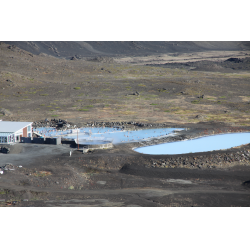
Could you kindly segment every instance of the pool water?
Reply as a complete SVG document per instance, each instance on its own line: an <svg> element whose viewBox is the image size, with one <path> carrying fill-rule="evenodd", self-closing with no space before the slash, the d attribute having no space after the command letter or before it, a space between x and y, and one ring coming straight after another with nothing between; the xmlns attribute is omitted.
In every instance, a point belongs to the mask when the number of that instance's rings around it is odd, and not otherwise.
<svg viewBox="0 0 250 250"><path fill-rule="evenodd" d="M191 153L204 152L216 150L227 149L245 144L250 143L250 132L244 133L235 133L216 135L208 136L191 140L179 141L177 142L165 143L157 145L142 147L134 149L137 152L145 154L158 155L163 155L161 154L167 155L184 154Z"/></svg>
<svg viewBox="0 0 250 250"><path fill-rule="evenodd" d="M110 141L114 144L122 143L135 142L139 141L152 139L154 138L166 136L173 135L174 130L182 130L182 128L158 128L138 130L124 130L120 128L115 128L102 127L98 128L94 127L86 127L78 129L78 140L85 140L90 142L94 140L99 142L104 141ZM64 138L73 139L77 139L77 130L75 129L71 130L71 129L64 131L58 131L54 128L46 128L38 128L33 131L37 132L44 136L52 137L61 136Z"/></svg>

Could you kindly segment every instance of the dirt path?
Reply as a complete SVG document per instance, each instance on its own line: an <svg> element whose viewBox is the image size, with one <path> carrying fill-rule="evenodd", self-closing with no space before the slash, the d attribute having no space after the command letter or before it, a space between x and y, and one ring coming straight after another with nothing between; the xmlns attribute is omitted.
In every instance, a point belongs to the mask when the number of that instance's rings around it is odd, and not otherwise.
<svg viewBox="0 0 250 250"><path fill-rule="evenodd" d="M250 194L249 190L242 191L226 190L211 190L209 187L200 189L199 187L194 189L190 188L188 190L177 188L180 190L152 188L148 187L149 188L137 188L105 190L100 189L98 190L83 190L79 191L75 190L74 191L70 190L56 191L53 192L49 189L37 189L35 188L28 191L32 193L49 193L49 197L45 200L35 201L31 199L18 202L17 206L63 206L205 206L250 206Z"/></svg>

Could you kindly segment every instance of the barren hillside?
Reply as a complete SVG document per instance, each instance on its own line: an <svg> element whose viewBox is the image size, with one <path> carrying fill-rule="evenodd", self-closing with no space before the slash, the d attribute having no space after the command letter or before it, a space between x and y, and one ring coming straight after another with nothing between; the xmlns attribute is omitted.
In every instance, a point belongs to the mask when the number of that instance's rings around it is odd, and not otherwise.
<svg viewBox="0 0 250 250"><path fill-rule="evenodd" d="M231 42L227 41L223 42L195 42L187 41L189 42L181 41L159 42L127 41L123 42L119 41L104 42L100 41L77 42L69 41L71 42L47 41L40 42L38 41L29 42L21 41L23 42L13 41L11 42L5 42L10 45L14 45L36 55L43 53L54 56L66 58L68 59L75 56L78 57L103 56L142 56L155 54L176 53L205 52L203 51L242 51L250 49L250 42Z"/></svg>

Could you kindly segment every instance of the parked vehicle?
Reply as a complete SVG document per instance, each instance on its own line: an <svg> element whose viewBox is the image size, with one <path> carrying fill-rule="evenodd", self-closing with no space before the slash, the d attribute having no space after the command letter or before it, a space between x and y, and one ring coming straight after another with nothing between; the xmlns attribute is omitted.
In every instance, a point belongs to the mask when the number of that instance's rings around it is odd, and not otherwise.
<svg viewBox="0 0 250 250"><path fill-rule="evenodd" d="M10 153L10 148L3 146L4 147L0 147L0 152L2 153L6 153L6 154Z"/></svg>

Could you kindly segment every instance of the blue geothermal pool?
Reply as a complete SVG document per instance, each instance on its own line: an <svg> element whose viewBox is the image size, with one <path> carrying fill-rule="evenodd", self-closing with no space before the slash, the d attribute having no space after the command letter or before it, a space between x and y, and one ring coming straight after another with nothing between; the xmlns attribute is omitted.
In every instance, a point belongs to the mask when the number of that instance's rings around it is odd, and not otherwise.
<svg viewBox="0 0 250 250"><path fill-rule="evenodd" d="M158 128L138 130L126 130L119 128L113 128L103 127L97 128L93 127L86 127L78 129L78 139L82 141L86 141L86 143L93 141L98 141L101 145L101 141L110 141L114 144L122 143L126 143L152 139L167 136L173 136L175 130L182 130L182 128ZM38 128L33 131L37 132L44 136L53 137L60 136L64 138L73 139L77 139L77 129L62 131L58 131L53 128L42 128Z"/></svg>
<svg viewBox="0 0 250 250"><path fill-rule="evenodd" d="M245 144L250 143L250 131L245 133L235 133L216 135L208 136L191 140L179 141L177 142L165 143L157 145L142 147L134 149L137 152L145 154L157 155L161 155L163 154L168 155L183 154L201 152L211 151L216 150L227 149Z"/></svg>

